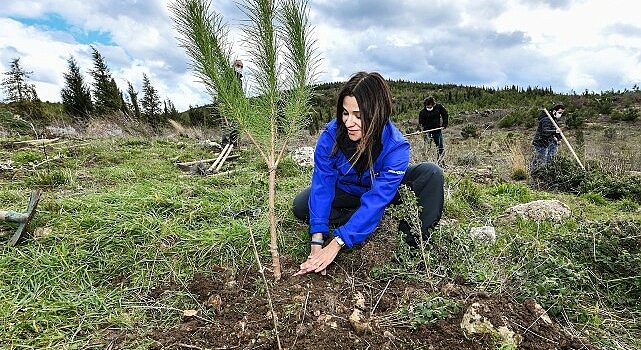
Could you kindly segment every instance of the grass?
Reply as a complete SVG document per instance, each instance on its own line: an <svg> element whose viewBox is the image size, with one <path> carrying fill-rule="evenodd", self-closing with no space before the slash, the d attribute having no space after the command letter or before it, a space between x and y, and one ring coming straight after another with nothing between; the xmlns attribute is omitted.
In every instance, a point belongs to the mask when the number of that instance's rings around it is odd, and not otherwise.
<svg viewBox="0 0 641 350"><path fill-rule="evenodd" d="M253 262L245 216L234 217L234 213L250 208L260 208L262 214L251 222L262 259L268 261L267 185L263 169L252 150L244 151L234 167L249 169L231 176L219 177L183 176L172 162L209 158L212 151L188 139L121 138L74 141L48 149L25 149L13 151L0 149L1 159L12 159L19 169L10 177L0 175L0 209L23 210L32 187L46 190L31 228L50 228L50 234L31 237L15 248L0 246L0 349L46 348L61 349L103 348L115 335L129 334L119 346L130 349L147 349L151 341L148 334L154 327L177 324L184 309L197 309L205 319L216 316L197 301L185 286L197 272L210 273L219 265L236 272ZM629 199L609 200L594 192L579 196L538 191L511 180L508 171L490 184L478 184L466 174L446 171L448 189L444 221L432 234L427 252L433 279L461 280L478 290L509 294L520 300L534 298L564 325L582 332L596 345L614 349L625 343L629 348L640 347L639 308L641 245L637 234L641 223L638 203ZM277 210L280 222L280 251L297 261L307 255L306 226L296 221L290 211L291 199L309 183L311 172L286 159L279 168ZM504 223L496 220L508 207L535 199L559 199L572 209L573 217L562 223L522 221ZM456 305L436 294L404 314L405 321L424 324L455 313ZM454 159L471 153L484 165L493 145L506 143L506 133L497 134L451 144L449 158ZM488 245L473 241L468 234L470 227L494 224L497 232L497 243ZM421 256L402 256L415 262L385 266L375 272L407 276L421 274L412 268ZM8 235L14 226L0 222L1 233Z"/></svg>

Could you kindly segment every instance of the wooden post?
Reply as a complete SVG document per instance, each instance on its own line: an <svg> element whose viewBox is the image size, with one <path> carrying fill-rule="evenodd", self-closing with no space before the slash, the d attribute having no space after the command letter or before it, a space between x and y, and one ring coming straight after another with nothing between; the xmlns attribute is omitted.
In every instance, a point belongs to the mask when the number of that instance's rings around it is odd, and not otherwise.
<svg viewBox="0 0 641 350"><path fill-rule="evenodd" d="M558 126L554 119L544 107L543 109L550 120L554 126L559 132L560 133L563 140L574 157L583 170L585 170L585 168L575 152L567 139L560 128Z"/></svg>

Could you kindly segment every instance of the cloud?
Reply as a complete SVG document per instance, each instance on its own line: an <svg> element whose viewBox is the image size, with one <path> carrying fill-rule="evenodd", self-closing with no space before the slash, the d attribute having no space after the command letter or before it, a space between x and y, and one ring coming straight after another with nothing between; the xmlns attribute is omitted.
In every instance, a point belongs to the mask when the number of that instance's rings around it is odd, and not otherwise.
<svg viewBox="0 0 641 350"><path fill-rule="evenodd" d="M523 0L523 3L533 6L547 6L553 9L566 9L570 7L577 0Z"/></svg>
<svg viewBox="0 0 641 350"><path fill-rule="evenodd" d="M614 23L604 28L604 34L609 35L620 35L626 37L634 37L641 38L641 27L635 25L624 23Z"/></svg>

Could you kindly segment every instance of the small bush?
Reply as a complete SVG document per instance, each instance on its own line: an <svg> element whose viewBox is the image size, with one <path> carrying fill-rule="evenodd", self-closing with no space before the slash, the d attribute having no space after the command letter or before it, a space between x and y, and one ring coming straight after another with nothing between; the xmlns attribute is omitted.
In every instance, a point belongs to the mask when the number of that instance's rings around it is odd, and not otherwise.
<svg viewBox="0 0 641 350"><path fill-rule="evenodd" d="M618 210L625 212L633 212L637 210L638 210L639 206L638 204L631 200L627 198L624 198L616 203L615 205Z"/></svg>
<svg viewBox="0 0 641 350"><path fill-rule="evenodd" d="M482 193L481 188L470 180L469 179L465 179L459 183L455 196L466 203L473 208L479 208L482 203L481 199Z"/></svg>
<svg viewBox="0 0 641 350"><path fill-rule="evenodd" d="M474 166L479 164L479 160L476 154L470 153L469 153L462 156L458 156L455 161L455 164L461 166Z"/></svg>
<svg viewBox="0 0 641 350"><path fill-rule="evenodd" d="M479 136L480 134L478 128L475 124L467 124L462 128L461 133L462 137L465 139L472 137L475 138Z"/></svg>
<svg viewBox="0 0 641 350"><path fill-rule="evenodd" d="M607 205L607 201L601 194L595 193L585 193L580 196L580 197L594 204L599 205Z"/></svg>
<svg viewBox="0 0 641 350"><path fill-rule="evenodd" d="M31 162L36 162L43 161L44 157L43 153L31 150L21 150L23 151L18 151L13 155L12 159L15 163L19 165L23 165L27 164Z"/></svg>
<svg viewBox="0 0 641 350"><path fill-rule="evenodd" d="M604 129L603 134L604 137L610 140L613 140L617 138L617 129L613 127L609 126Z"/></svg>
<svg viewBox="0 0 641 350"><path fill-rule="evenodd" d="M623 174L617 174L605 171L597 166L589 168L587 171L582 170L573 160L562 156L558 156L545 166L541 166L533 170L532 175L534 185L544 190L558 191L576 194L587 193L596 193L607 199L616 200L627 198L641 204L641 183L633 177Z"/></svg>

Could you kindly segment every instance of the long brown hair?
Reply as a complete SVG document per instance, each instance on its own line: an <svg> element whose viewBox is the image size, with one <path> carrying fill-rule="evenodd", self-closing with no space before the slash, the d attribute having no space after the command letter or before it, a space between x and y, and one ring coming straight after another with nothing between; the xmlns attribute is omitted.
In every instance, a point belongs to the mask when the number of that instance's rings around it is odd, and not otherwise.
<svg viewBox="0 0 641 350"><path fill-rule="evenodd" d="M374 147L381 147L382 132L385 125L388 121L392 110L392 104L391 93L387 83L383 77L377 72L358 72L351 77L343 87L339 94L336 107L337 131L337 140L347 138L347 129L343 121L342 115L343 111L343 101L346 96L353 96L356 100L359 106L360 114L362 137L358 144L356 152L350 162L355 163L363 156L367 157L367 166L372 172L373 166L373 159ZM338 142L335 142L331 155L335 155L339 148Z"/></svg>

